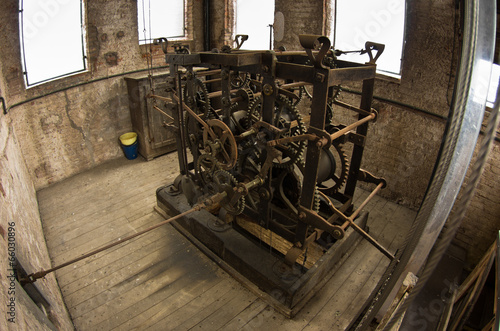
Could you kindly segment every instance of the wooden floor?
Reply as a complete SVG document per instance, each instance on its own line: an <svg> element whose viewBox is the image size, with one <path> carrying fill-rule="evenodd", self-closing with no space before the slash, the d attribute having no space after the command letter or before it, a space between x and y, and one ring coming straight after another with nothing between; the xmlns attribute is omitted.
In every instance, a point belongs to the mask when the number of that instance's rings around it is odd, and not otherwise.
<svg viewBox="0 0 500 331"><path fill-rule="evenodd" d="M362 241L358 248L343 264L339 272L306 305L294 319L288 320L219 268L214 262L204 255L170 225L166 225L145 235L57 271L56 275L66 303L77 330L234 330L241 329L332 330L343 330L374 287L388 263L388 259L366 241ZM94 249L164 220L154 209L156 188L172 182L178 171L175 153L146 162L140 158L130 161L123 158L103 165L42 190L38 194L43 226L53 265L59 264ZM412 211L376 197L368 204L370 233L393 252L400 244L415 215ZM360 199L367 195L358 189Z"/></svg>

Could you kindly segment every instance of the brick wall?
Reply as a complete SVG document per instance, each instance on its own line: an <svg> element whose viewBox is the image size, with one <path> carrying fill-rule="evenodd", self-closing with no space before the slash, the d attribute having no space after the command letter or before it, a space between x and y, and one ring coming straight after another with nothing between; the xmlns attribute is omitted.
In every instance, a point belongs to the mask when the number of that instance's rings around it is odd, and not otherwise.
<svg viewBox="0 0 500 331"><path fill-rule="evenodd" d="M455 18L458 13L454 7L455 2L451 0L437 2L428 0L421 0L413 2L407 2L406 31L406 42L400 81L389 79L376 79L374 96L400 102L409 106L401 106L375 99L372 106L380 113L377 121L370 125L362 166L366 170L386 178L388 186L380 192L382 196L415 209L419 208L434 168L446 122L439 117L447 116L450 107L460 42L457 37ZM495 238L500 228L500 178L499 173L500 149L497 141L491 157L474 198L455 240L456 244L466 249L468 253L467 261L475 265ZM331 1L322 2L302 0L291 5L286 1L276 0L276 9L283 12L285 19L285 38L276 46L284 45L289 50L299 49L298 34L328 34L332 27L327 24L322 31L320 23L330 15ZM357 119L352 113L336 108L335 122L349 124ZM340 97L342 101L358 106L360 101L357 95L343 91ZM350 84L347 88L361 92L361 84ZM423 113L418 109L422 109L439 116L434 116Z"/></svg>
<svg viewBox="0 0 500 331"><path fill-rule="evenodd" d="M5 116L0 115L0 160L0 275L0 293L1 307L0 330L48 330L44 319L49 321L60 330L72 330L73 326L65 306L54 274L50 274L34 284L50 305L47 317L32 303L19 284L11 277L12 273L9 259L17 258L27 273L50 269L51 264L42 230L34 186L26 167L22 150L19 145L15 132L17 131Z"/></svg>
<svg viewBox="0 0 500 331"><path fill-rule="evenodd" d="M137 16L137 0L119 1L90 0L85 2L88 66L87 72L60 79L27 89L24 86L22 71L19 42L18 1L8 0L0 5L1 28L0 33L6 44L0 51L1 65L6 88L2 96L6 99L8 106L33 98L37 99L12 108L8 116L13 122L17 130L20 144L36 189L39 189L108 160L122 156L118 141L119 135L131 130L128 99L126 85L121 74L147 68L147 60L149 56L149 47L138 45ZM202 1L187 0L187 39L181 42L189 44L193 51L200 50L203 44L202 19ZM153 66L165 66L165 56L158 45L152 48L153 58ZM82 86L72 87L87 82L91 83Z"/></svg>

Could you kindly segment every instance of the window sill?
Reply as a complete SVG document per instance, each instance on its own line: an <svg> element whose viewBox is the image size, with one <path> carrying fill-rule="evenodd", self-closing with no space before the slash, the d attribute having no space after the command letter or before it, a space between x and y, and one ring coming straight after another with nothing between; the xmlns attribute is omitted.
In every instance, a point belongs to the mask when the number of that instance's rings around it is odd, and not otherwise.
<svg viewBox="0 0 500 331"><path fill-rule="evenodd" d="M381 73L377 72L375 76L376 79L388 82L397 84L401 84L401 76L397 75L393 75L385 73Z"/></svg>

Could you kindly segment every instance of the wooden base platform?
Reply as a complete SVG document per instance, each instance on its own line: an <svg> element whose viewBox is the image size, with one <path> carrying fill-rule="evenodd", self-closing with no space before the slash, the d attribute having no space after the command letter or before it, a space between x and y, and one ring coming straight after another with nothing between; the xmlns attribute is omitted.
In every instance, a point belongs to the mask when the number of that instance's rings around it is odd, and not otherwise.
<svg viewBox="0 0 500 331"><path fill-rule="evenodd" d="M357 249L342 260L336 273L293 319L287 318L228 274L170 225L166 225L131 241L57 271L56 276L66 304L77 330L237 330L241 329L332 330L344 330L378 281L389 261L384 255L363 239ZM132 161L122 158L105 164L39 191L38 196L43 228L53 265L72 259L98 247L162 221L163 217L154 210L156 203L155 191L159 187L171 183L178 173L176 154L169 154L147 162L140 158ZM415 216L415 212L376 196L365 208L371 213L368 221L369 233L393 252L400 246ZM367 192L358 189L354 204L367 197Z"/></svg>
<svg viewBox="0 0 500 331"><path fill-rule="evenodd" d="M180 230L203 251L220 265L238 279L242 279L243 284L253 283L267 295L257 294L266 299L268 303L288 317L293 317L320 288L330 279L335 268L344 256L355 249L361 238L359 234L352 229L348 229L344 238L338 241L308 270L297 263L291 267L286 265L283 258L266 247L257 244L237 231L229 224L222 223L217 229L214 225L222 222L217 217L204 209L184 217L174 222L176 228ZM183 194L172 195L169 187L162 187L157 192L157 204L162 210L175 214L182 213L192 208ZM359 227L365 229L368 216L365 212L364 217L360 217L355 221ZM233 273L237 271L240 275ZM182 231L181 227L187 231Z"/></svg>

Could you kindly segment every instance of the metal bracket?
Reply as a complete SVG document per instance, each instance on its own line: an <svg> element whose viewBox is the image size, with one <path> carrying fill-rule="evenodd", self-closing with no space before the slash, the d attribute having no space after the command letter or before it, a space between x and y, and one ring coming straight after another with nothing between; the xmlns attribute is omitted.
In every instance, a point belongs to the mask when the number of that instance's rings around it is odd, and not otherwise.
<svg viewBox="0 0 500 331"><path fill-rule="evenodd" d="M361 169L360 168L358 176L358 180L369 183L377 184L383 183L382 188L385 188L387 185L387 183L385 179L381 177L377 177L365 170Z"/></svg>
<svg viewBox="0 0 500 331"><path fill-rule="evenodd" d="M364 147L365 145L366 136L358 134L353 132L349 132L347 135L347 140L352 143L359 146Z"/></svg>
<svg viewBox="0 0 500 331"><path fill-rule="evenodd" d="M167 54L168 48L168 42L167 38L163 37L159 37L161 38L154 39L153 42L154 45L161 45L162 51L165 53L163 54Z"/></svg>
<svg viewBox="0 0 500 331"><path fill-rule="evenodd" d="M307 54L313 64L315 68L322 69L329 69L328 67L323 65L323 60L330 48L331 44L330 40L326 36L310 35L299 35L299 40L303 48L304 47ZM313 55L312 50L321 47L316 57Z"/></svg>
<svg viewBox="0 0 500 331"><path fill-rule="evenodd" d="M385 45L383 44L367 41L365 44L365 50L368 54L370 59L369 63L371 64L375 64L377 60L383 52L385 48ZM373 57L372 51L372 50L376 50L377 52L374 58L374 55Z"/></svg>
<svg viewBox="0 0 500 331"><path fill-rule="evenodd" d="M327 232L332 235L336 239L341 239L344 237L345 233L344 229L338 225L334 225L329 223L322 217L315 212L302 206L299 206L299 219L304 222L316 228Z"/></svg>
<svg viewBox="0 0 500 331"><path fill-rule="evenodd" d="M239 50L245 41L248 40L248 35L239 34L235 36L235 40L234 41L237 47L236 46L235 50Z"/></svg>

